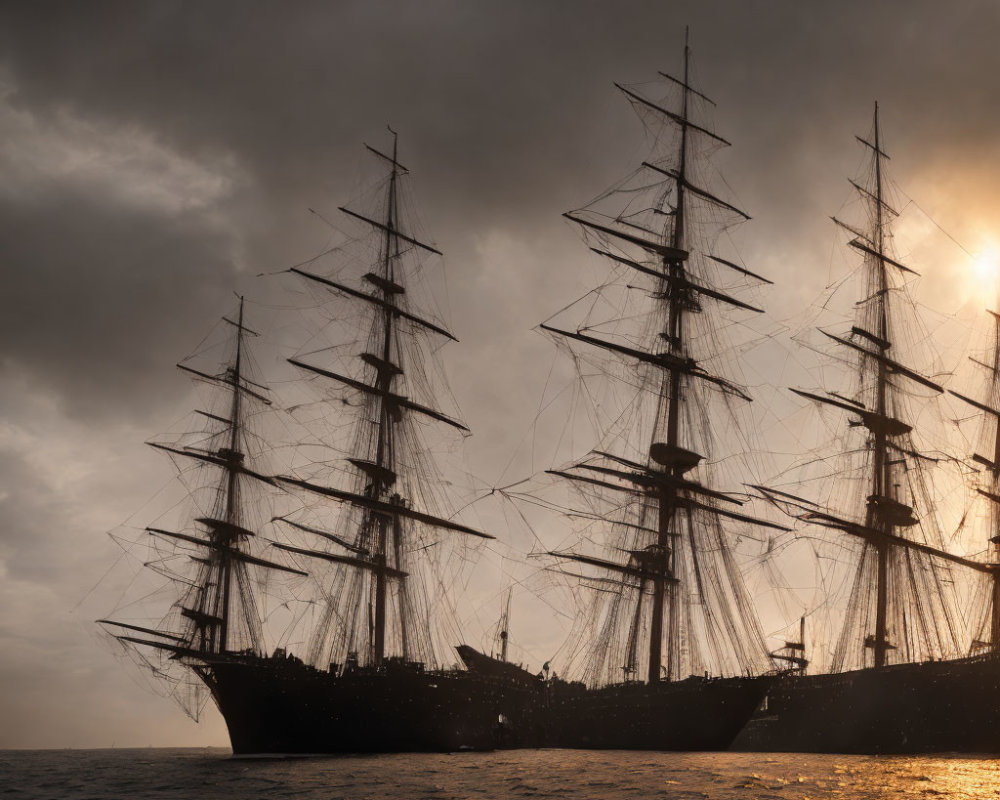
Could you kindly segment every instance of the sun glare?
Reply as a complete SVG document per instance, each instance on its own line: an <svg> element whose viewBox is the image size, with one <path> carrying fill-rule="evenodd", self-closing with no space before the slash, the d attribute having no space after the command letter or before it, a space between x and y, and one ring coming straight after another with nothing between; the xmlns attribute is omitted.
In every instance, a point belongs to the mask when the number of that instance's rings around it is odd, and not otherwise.
<svg viewBox="0 0 1000 800"><path fill-rule="evenodd" d="M996 291L998 275L1000 275L1000 246L992 243L985 246L973 257L972 266L972 272L978 289L992 293Z"/></svg>

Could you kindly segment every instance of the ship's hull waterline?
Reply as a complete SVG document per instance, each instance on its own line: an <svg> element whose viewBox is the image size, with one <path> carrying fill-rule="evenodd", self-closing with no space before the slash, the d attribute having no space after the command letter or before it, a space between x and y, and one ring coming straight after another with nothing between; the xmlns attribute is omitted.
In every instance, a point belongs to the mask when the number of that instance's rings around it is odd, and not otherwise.
<svg viewBox="0 0 1000 800"><path fill-rule="evenodd" d="M198 667L226 722L234 755L367 753L384 752L444 752L542 746L568 748L679 751L726 750L760 704L771 680L767 678L696 678L654 685L624 684L590 691L578 685L561 683L529 689L509 679L483 674L475 669L426 672L400 665L378 671L362 669L336 674L315 669L293 658L229 655Z"/></svg>
<svg viewBox="0 0 1000 800"><path fill-rule="evenodd" d="M910 754L951 752L974 753L1000 753L1000 654L995 653L961 659L893 665L877 670L864 670L813 676L789 676L777 682L768 695L767 716L753 722L740 742L741 748L762 751L812 752L868 754Z"/></svg>
<svg viewBox="0 0 1000 800"><path fill-rule="evenodd" d="M572 686L553 694L551 702L551 744L558 747L586 749L615 749L669 751L715 751L727 749L761 703L771 682L770 678L690 678L681 681L646 684L636 683L615 685L597 689L572 691Z"/></svg>
<svg viewBox="0 0 1000 800"><path fill-rule="evenodd" d="M236 656L205 665L203 675L227 724L234 755L396 752L440 752L494 749L503 738L499 715L504 703L502 687L471 673L460 670L427 672L402 666L383 670L360 670L338 674L318 670L293 659Z"/></svg>

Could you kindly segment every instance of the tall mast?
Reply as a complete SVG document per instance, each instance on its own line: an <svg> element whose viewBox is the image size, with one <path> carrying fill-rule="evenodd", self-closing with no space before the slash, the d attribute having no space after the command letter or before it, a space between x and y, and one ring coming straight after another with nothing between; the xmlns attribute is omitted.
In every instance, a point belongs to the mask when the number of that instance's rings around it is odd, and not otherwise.
<svg viewBox="0 0 1000 800"><path fill-rule="evenodd" d="M382 311L383 344L381 358L385 365L391 364L395 295L388 287L394 283L394 261L399 253L399 242L395 235L397 226L398 136L393 132L394 137L391 170L384 227L383 277L386 282L381 288L384 304ZM372 662L375 666L382 665L385 653L386 605L387 595L387 542L390 526L392 530L392 543L397 558L401 551L400 530L397 516L391 520L381 515L372 514L369 518L377 527L375 598L375 611ZM385 367L379 370L376 387L381 396L375 462L379 470L393 472L394 456L394 419L387 398L396 371ZM370 488L374 499L381 499L388 488L384 481L373 479ZM405 619L402 623L405 642Z"/></svg>
<svg viewBox="0 0 1000 800"><path fill-rule="evenodd" d="M689 449L699 432L686 432L684 421L692 403L690 380L746 401L752 399L744 388L705 369L691 354L685 331L689 313L705 311L703 301L761 313L759 309L715 287L700 266L729 269L754 280L770 281L730 261L702 250L693 268L688 215L692 198L724 215L750 216L691 180L690 155L697 142L727 146L729 142L691 119L694 96L714 106L711 100L690 86L690 49L686 30L683 71L678 78L660 71L659 75L681 90L675 106L662 103L615 83L642 118L649 114L672 130L669 152L654 152L635 174L638 185L630 189L626 207L605 214L600 200L564 215L602 243L592 251L653 281L652 289L626 284L626 290L642 291L654 301L655 328L624 332L639 315L621 317L617 338L593 335L599 327L580 324L574 332L543 323L540 328L550 334L603 349L624 360L634 359L646 369L656 367L653 428L641 460L594 449L587 458L550 474L631 497L606 520L624 536L624 544L612 550L627 553L628 562L566 551L548 554L616 573L629 592L621 595L622 602L635 603L626 616L616 611L607 617L609 630L620 622L629 628L621 639L623 660L613 667L623 671L626 682L641 676L651 684L679 674L687 662L719 655L728 646L745 667L744 655L766 658L758 624L748 604L736 599L732 617L728 609L694 624L712 628L705 652L684 646L684 637L692 620L686 598L699 596L708 604L703 578L705 569L722 569L737 598L745 592L737 575L703 551L728 552L715 536L726 519L785 530L789 529L729 509L745 501L711 488L688 476L704 457ZM755 644L746 649L736 640L746 631ZM691 561L678 557L679 548L692 550ZM594 653L603 670L611 668L604 656ZM693 582L682 593L679 574ZM658 176L663 183L650 183L646 170Z"/></svg>
<svg viewBox="0 0 1000 800"><path fill-rule="evenodd" d="M200 517L194 520L206 530L197 534L147 526L147 534L205 549L205 554L190 557L201 566L198 581L187 581L192 589L178 606L187 628L183 635L101 619L102 624L115 626L129 632L115 635L119 640L169 651L177 655L227 653L233 648L233 618L237 598L249 646L256 653L262 649L262 636L255 602L246 579L248 565L304 576L303 571L253 555L248 540L257 534L244 526L242 486L244 475L275 488L277 481L248 467L242 447L245 396L268 406L271 402L262 392L267 390L244 375L245 334L258 335L244 325L244 300L241 296L236 321L224 316L223 321L236 328L235 357L222 373L210 374L178 363L179 368L202 381L227 388L231 394L228 417L205 411L196 412L209 420L226 426L217 436L225 436L224 443L216 449L189 446L181 447L149 442L157 450L223 469L223 475L218 491L215 516ZM131 631L161 636L165 641L135 638Z"/></svg>
<svg viewBox="0 0 1000 800"><path fill-rule="evenodd" d="M840 531L861 539L863 547L848 608L854 610L844 623L834 659L833 669L851 668L858 660L853 643L859 621L862 626L860 666L881 669L889 663L889 652L901 645L907 659L913 658L911 648L920 648L929 659L960 646L955 602L937 573L952 564L984 573L995 573L993 565L950 554L935 531L932 512L926 509L922 537L904 535L904 530L923 523L901 495L900 486L921 481L919 463L928 458L915 450L910 436L913 429L901 416L901 382L910 381L939 394L945 390L939 384L897 360L893 349L889 270L917 274L889 253L890 244L889 216L898 215L885 198L884 159L888 159L881 136L878 104L874 108L872 140L856 137L871 152L870 179L865 185L849 181L869 207L869 226L860 229L833 217L834 222L854 237L847 244L863 254L867 271L866 297L857 303L859 317L846 338L822 331L827 338L859 355L862 378L860 399L852 399L832 391L821 394L792 389L797 394L819 404L835 407L856 416L851 425L867 429L866 451L871 471L863 523L788 492L758 487L767 499L801 521ZM874 632L870 632L870 592L874 589ZM890 620L896 627L897 644L890 641ZM922 482L911 490L915 498L923 495ZM988 412L993 410L965 397L960 398ZM869 573L874 555L874 586ZM890 566L896 583L890 587ZM1000 617L993 621L1000 633ZM931 557L935 562L914 561ZM871 663L866 655L872 649Z"/></svg>
<svg viewBox="0 0 1000 800"><path fill-rule="evenodd" d="M421 251L441 256L441 251L409 235L400 216L400 178L409 171L398 160L398 135L390 128L394 140L391 151L383 152L365 144L366 149L390 166L383 213L370 217L343 206L338 210L377 231L380 251L371 271L361 276L367 291L297 267L288 270L330 291L366 305L374 314L368 340L371 351L358 354L367 371L360 379L292 358L294 365L363 395L371 411L359 421L361 450L345 460L361 473L364 488L358 493L289 476L276 476L278 481L360 509L363 514L355 537L296 525L346 549L350 555L278 544L278 548L336 564L335 582L347 567L365 572L367 601L334 609L333 603L347 603L346 596L331 597L328 611L332 623L334 613L351 617L345 646L350 654L356 630L365 625L361 618L367 610L367 639L365 643L368 666L380 668L394 642L388 642L389 634L398 632L402 658L409 659L427 643L410 632L404 540L404 521L484 538L493 536L453 521L412 507L412 497L402 497L398 483L400 427L411 413L467 431L465 424L412 398L400 387L408 354L419 363L419 351L406 349L407 338L435 334L454 341L455 337L447 330L408 309L404 257ZM329 644L329 630L324 627L314 637L312 660L317 660ZM390 603L390 581L396 581L398 603Z"/></svg>
<svg viewBox="0 0 1000 800"><path fill-rule="evenodd" d="M244 305L244 298L240 295L236 341L236 351L232 372L233 387L231 405L229 451L226 463L226 476L225 521L231 530L235 530L239 523L239 467L244 459L240 447L240 436L242 425L242 400L241 396ZM220 622L219 647L220 652L226 652L228 648L228 639L232 577L232 559L228 550L219 548L220 580L222 595L219 611ZM222 535L221 528L217 535Z"/></svg>
<svg viewBox="0 0 1000 800"><path fill-rule="evenodd" d="M877 557L876 597L876 623L873 646L874 650L874 667L879 668L885 666L888 643L886 630L888 587L888 546L885 540L880 538L875 542ZM891 470L887 453L887 437L884 429L875 431L873 438L873 464L872 491L873 497L888 497L892 491ZM874 154L876 187L875 210L875 242L879 254L884 253L883 204L880 134L877 102L874 113ZM885 343L889 343L887 296L888 285L885 261L879 256L876 260L879 288L876 301L879 327L878 336ZM888 380L886 363L881 360L877 363L876 412L883 416L887 414L887 400ZM892 535L894 526L878 517L876 511L877 505L870 502L866 515L868 525Z"/></svg>
<svg viewBox="0 0 1000 800"><path fill-rule="evenodd" d="M656 576L653 580L653 597L648 670L648 682L655 683L661 679L663 635L663 614L666 591L665 577L671 576L672 549L670 545L670 528L675 511L676 483L667 480L660 491L657 528L657 555L660 561ZM670 245L676 251L684 251L685 196L687 149L687 127L689 96L689 57L688 29L685 27L685 38L682 101L676 207ZM668 397L667 422L667 444L672 452L679 446L679 423L682 386L680 371L676 366L665 375L666 385L664 394ZM679 291L666 292L668 299L668 320L665 334L669 353L679 359L684 355L683 322L684 303ZM668 276L667 283L678 287L683 285L685 278L684 259L663 257L663 267ZM670 630L672 634L676 622L675 583L670 583ZM677 466L668 468L674 477L678 477ZM641 604L641 592L637 603ZM668 649L668 660L672 654Z"/></svg>

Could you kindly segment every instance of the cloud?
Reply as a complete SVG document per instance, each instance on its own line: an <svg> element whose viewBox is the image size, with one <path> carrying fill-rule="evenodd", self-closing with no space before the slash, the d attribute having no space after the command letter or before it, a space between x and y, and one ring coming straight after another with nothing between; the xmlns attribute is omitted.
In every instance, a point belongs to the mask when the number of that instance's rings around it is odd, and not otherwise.
<svg viewBox="0 0 1000 800"><path fill-rule="evenodd" d="M116 208L129 207L137 210L173 216L185 211L204 210L230 195L239 179L238 170L231 159L216 159L209 163L202 163L174 152L160 144L150 132L137 126L125 127L80 117L64 108L34 113L12 103L15 88L9 77L0 81L0 167L0 190L11 200L24 203L44 203L45 195L75 187L83 187L98 199Z"/></svg>
<svg viewBox="0 0 1000 800"><path fill-rule="evenodd" d="M0 227L4 240L4 291L0 300L0 357L9 373L29 376L41 391L56 391L68 414L87 416L143 414L140 397L148 395L154 373L182 349L179 320L188 314L205 313L214 293L233 282L239 234L231 230L221 203L231 197L242 178L230 159L203 164L166 149L147 131L87 120L65 111L35 113L12 107L10 83L0 97Z"/></svg>

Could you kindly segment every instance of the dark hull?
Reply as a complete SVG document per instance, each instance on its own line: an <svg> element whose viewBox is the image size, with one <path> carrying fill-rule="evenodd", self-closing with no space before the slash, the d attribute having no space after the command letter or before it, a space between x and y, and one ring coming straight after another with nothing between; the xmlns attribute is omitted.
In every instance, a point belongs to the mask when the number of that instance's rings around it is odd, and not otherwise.
<svg viewBox="0 0 1000 800"><path fill-rule="evenodd" d="M768 678L717 678L705 679L692 677L682 681L653 684L624 684L589 690L577 684L556 686L551 698L551 746L571 748L682 751L714 751L727 749L764 698L769 682Z"/></svg>
<svg viewBox="0 0 1000 800"><path fill-rule="evenodd" d="M514 664L490 657L466 645L460 645L456 649L469 671L493 682L500 689L499 732L497 747L504 748L539 747L548 744L548 687L543 679Z"/></svg>
<svg viewBox="0 0 1000 800"><path fill-rule="evenodd" d="M766 718L755 721L745 743L746 750L880 754L930 753L935 752L1000 753L1000 655L992 654L963 659L888 666L880 670L865 670L826 675L786 677L775 684L768 697Z"/></svg>
<svg viewBox="0 0 1000 800"><path fill-rule="evenodd" d="M496 683L464 671L428 672L402 666L387 670L360 670L338 675L314 669L295 659L232 656L205 665L201 671L227 724L234 754L282 754L486 750L496 747L500 734L498 719L502 696Z"/></svg>

